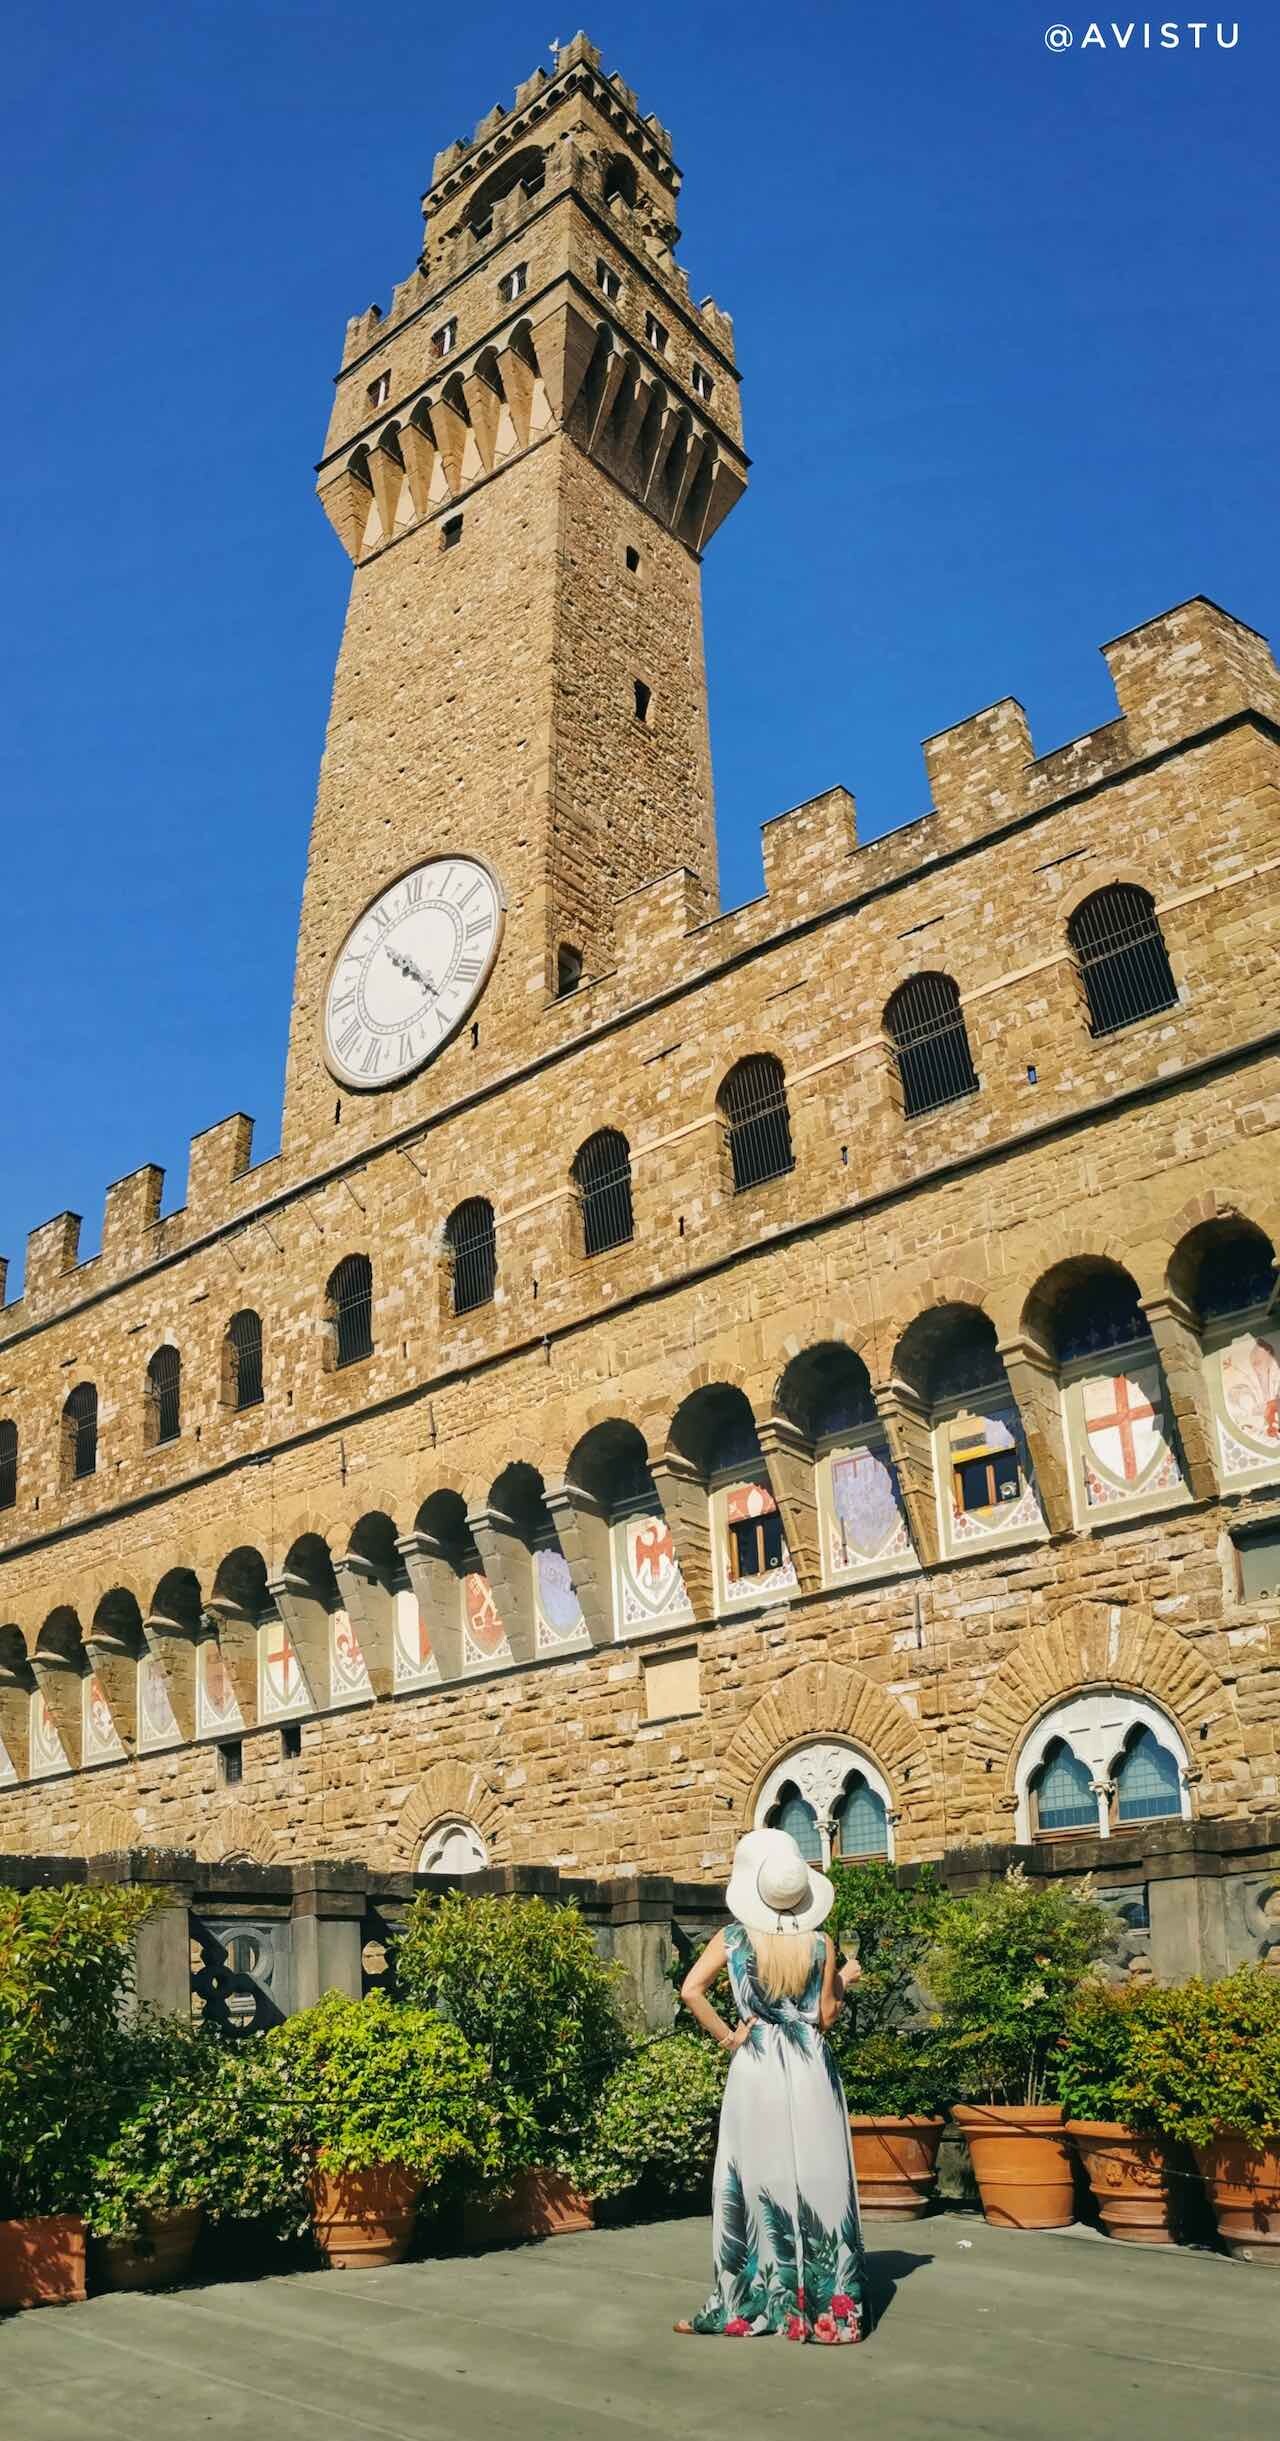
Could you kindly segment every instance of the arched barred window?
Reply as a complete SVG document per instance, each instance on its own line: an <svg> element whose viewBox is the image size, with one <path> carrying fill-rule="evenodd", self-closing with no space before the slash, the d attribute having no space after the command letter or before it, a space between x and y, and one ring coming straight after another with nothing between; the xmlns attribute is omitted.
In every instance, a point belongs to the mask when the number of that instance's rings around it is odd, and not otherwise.
<svg viewBox="0 0 1280 2441"><path fill-rule="evenodd" d="M165 1344L154 1352L147 1369L147 1398L146 1439L149 1446L157 1446L176 1440L181 1433L181 1386L182 1368L180 1352L171 1344Z"/></svg>
<svg viewBox="0 0 1280 2441"><path fill-rule="evenodd" d="M572 1167L572 1180L577 1191L584 1251L588 1257L630 1242L634 1234L630 1155L628 1141L617 1129L603 1128L589 1138L579 1150Z"/></svg>
<svg viewBox="0 0 1280 2441"><path fill-rule="evenodd" d="M332 1362L339 1368L368 1357L373 1353L372 1301L372 1265L365 1254L352 1254L343 1259L331 1274L326 1290L328 1318L332 1337Z"/></svg>
<svg viewBox="0 0 1280 2441"><path fill-rule="evenodd" d="M459 1317L494 1300L496 1281L496 1243L494 1207L487 1199L470 1198L455 1208L445 1226L445 1245L450 1274L452 1311Z"/></svg>
<svg viewBox="0 0 1280 2441"><path fill-rule="evenodd" d="M725 1077L717 1100L730 1158L734 1192L741 1192L788 1173L795 1166L784 1072L781 1062L771 1054L752 1054L739 1061Z"/></svg>
<svg viewBox="0 0 1280 2441"><path fill-rule="evenodd" d="M95 1385L85 1383L76 1386L69 1395L63 1407L64 1455L64 1471L67 1480L81 1480L96 1473L98 1453L98 1394Z"/></svg>
<svg viewBox="0 0 1280 2441"><path fill-rule="evenodd" d="M895 992L886 1006L884 1022L894 1054L906 1117L921 1115L978 1090L957 984L947 973L930 972L910 976Z"/></svg>
<svg viewBox="0 0 1280 2441"><path fill-rule="evenodd" d="M225 1354L226 1393L229 1404L238 1412L263 1402L263 1338L261 1317L254 1311L244 1308L232 1317L227 1329Z"/></svg>
<svg viewBox="0 0 1280 2441"><path fill-rule="evenodd" d="M1070 918L1068 936L1088 1005L1091 1033L1099 1035L1113 1032L1176 1004L1177 992L1152 894L1133 884L1116 882L1089 896Z"/></svg>

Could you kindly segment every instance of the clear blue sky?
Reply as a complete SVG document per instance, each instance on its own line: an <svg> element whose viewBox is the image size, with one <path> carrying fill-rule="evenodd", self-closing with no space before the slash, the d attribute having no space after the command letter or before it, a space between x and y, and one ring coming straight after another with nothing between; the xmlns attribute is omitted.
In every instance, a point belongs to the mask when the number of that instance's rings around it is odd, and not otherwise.
<svg viewBox="0 0 1280 2441"><path fill-rule="evenodd" d="M1089 18L1059 0L890 0L725 8L651 0L645 10L596 5L586 30L677 138L688 273L735 315L754 483L707 556L706 613L726 904L758 889L760 821L839 779L856 792L865 836L924 810L920 738L1009 692L1022 698L1042 752L1114 713L1099 642L1198 590L1276 636L1277 379L1275 102L1280 36L1274 0L1248 0L1234 51L1046 50L1045 24L1060 13L1080 37ZM118 0L108 9L45 0L10 21L0 133L7 197L2 763L8 1024L0 1240L19 1272L26 1230L66 1206L84 1213L83 1249L98 1245L104 1185L150 1158L167 1165L166 1209L183 1200L188 1135L238 1107L256 1115L259 1154L276 1144L294 936L313 790L349 569L310 490L345 319L412 269L432 155L524 78L576 24L500 0L456 14L391 0L361 12L323 0Z"/></svg>

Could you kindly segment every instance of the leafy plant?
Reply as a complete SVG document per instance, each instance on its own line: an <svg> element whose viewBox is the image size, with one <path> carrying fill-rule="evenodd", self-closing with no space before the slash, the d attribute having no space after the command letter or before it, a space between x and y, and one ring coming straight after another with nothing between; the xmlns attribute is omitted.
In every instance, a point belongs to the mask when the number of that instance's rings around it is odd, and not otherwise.
<svg viewBox="0 0 1280 2441"><path fill-rule="evenodd" d="M837 1897L827 1925L838 1949L853 1947L861 1970L860 1979L850 1987L840 2022L842 2045L849 2046L921 2015L921 1996L917 1988L952 1901L933 1866L924 1865L910 1881L900 1883L894 1867L884 1862L853 1866L834 1861L830 1873Z"/></svg>
<svg viewBox="0 0 1280 2441"><path fill-rule="evenodd" d="M955 2068L948 2043L938 2030L932 2028L886 2029L857 2041L850 2038L839 2023L828 2040L839 2067L850 2112L880 2116L943 2115L955 2092Z"/></svg>
<svg viewBox="0 0 1280 2441"><path fill-rule="evenodd" d="M113 1885L73 1885L24 1891L0 1890L0 2218L80 2209L87 2188L90 2161L111 2130L120 2105L116 2057L122 2011L132 1986L134 1942L139 1923L157 1902L157 1893Z"/></svg>
<svg viewBox="0 0 1280 2441"><path fill-rule="evenodd" d="M1083 1886L1078 1893L1054 1883L1033 1882L1016 1866L1004 1878L945 1908L930 1957L928 1974L955 2062L957 2091L964 2097L1001 2104L1036 2103L1055 2097L1057 2053L1072 2004L1105 1944L1109 1928L1107 1914Z"/></svg>
<svg viewBox="0 0 1280 2441"><path fill-rule="evenodd" d="M450 2020L487 2064L494 2078L508 2169L551 2166L575 2145L598 2092L627 2051L618 2005L616 1970L601 1959L589 1928L576 1909L531 1898L450 1895L439 1901L417 1899L395 1952L400 1987L414 2002Z"/></svg>
<svg viewBox="0 0 1280 2441"><path fill-rule="evenodd" d="M175 2211L201 2203L209 2220L233 2219L267 2223L280 2234L302 2229L308 2216L305 2155L277 2055L260 2037L231 2042L174 2020L152 2020L123 2040L117 2054L121 2082L119 2119L109 2142L94 2161L85 2206L87 2226L98 2236L136 2234L145 2213Z"/></svg>
<svg viewBox="0 0 1280 2441"><path fill-rule="evenodd" d="M501 2167L499 2118L489 2069L456 2027L423 2009L397 2002L378 1990L358 2001L332 1990L311 2008L286 2019L263 2039L279 2073L286 2114L320 2169L335 2173L395 2165L420 2173L429 2188L447 2177L464 2184L494 2176Z"/></svg>
<svg viewBox="0 0 1280 2441"><path fill-rule="evenodd" d="M608 2198L635 2191L655 2202L692 2197L706 2186L714 2159L727 2063L726 2054L700 2034L673 2033L641 2045L616 2068L597 2099L572 2168L576 2186L593 2197Z"/></svg>
<svg viewBox="0 0 1280 2441"><path fill-rule="evenodd" d="M1069 2119L1116 2123L1143 2128L1154 2122L1134 2116L1130 2083L1134 2051L1146 2028L1164 2005L1166 1994L1154 1986L1128 1984L1115 1986L1093 1977L1082 1985L1067 2016L1055 2063L1056 2092Z"/></svg>
<svg viewBox="0 0 1280 2441"><path fill-rule="evenodd" d="M1258 2150L1280 2138L1280 1982L1265 1968L1254 1964L1210 1984L1196 1979L1181 1986L1153 1988L1134 2012L1125 2071L1113 2088L1117 2116L1131 2125L1149 2126L1194 2145L1206 2145L1219 2136L1235 2136Z"/></svg>

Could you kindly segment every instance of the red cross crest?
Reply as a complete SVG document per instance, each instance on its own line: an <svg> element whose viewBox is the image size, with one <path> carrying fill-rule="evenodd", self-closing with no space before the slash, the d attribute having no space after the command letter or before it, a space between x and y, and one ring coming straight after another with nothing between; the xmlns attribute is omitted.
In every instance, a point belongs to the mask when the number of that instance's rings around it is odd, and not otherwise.
<svg viewBox="0 0 1280 2441"><path fill-rule="evenodd" d="M267 1657L268 1667L273 1669L278 1667L280 1671L280 1695L286 1700L292 1691L291 1679L296 1659L292 1648L282 1631L280 1646L276 1652L268 1651Z"/></svg>
<svg viewBox="0 0 1280 2441"><path fill-rule="evenodd" d="M1132 1482L1147 1469L1154 1451L1139 1459L1134 1427L1155 1422L1155 1408L1144 1397L1138 1384L1120 1375L1107 1384L1090 1384L1086 1386L1085 1409L1088 1436L1101 1462L1128 1482ZM1110 1414L1093 1412L1089 1403L1089 1390L1109 1388L1114 1398L1114 1409ZM1114 1435L1119 1442L1120 1464L1117 1469L1108 1455L1104 1457L1099 1445L1103 1435Z"/></svg>

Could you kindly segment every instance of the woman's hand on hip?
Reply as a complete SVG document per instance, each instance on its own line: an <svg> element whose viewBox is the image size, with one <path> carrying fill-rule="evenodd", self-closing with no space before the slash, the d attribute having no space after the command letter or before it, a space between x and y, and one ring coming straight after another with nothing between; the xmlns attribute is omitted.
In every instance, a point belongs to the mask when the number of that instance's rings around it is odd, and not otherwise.
<svg viewBox="0 0 1280 2441"><path fill-rule="evenodd" d="M749 2041L757 2023L757 2019L749 2018L742 2021L737 2028L729 2032L721 2047L731 2054L735 2053Z"/></svg>

